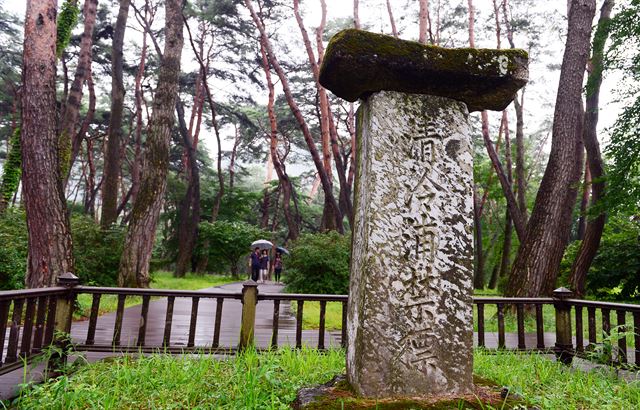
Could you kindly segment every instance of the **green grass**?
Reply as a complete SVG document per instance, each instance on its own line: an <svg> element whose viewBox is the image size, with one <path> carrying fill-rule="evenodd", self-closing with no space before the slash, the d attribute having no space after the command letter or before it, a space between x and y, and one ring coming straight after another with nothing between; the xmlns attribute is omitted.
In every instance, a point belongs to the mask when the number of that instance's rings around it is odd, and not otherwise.
<svg viewBox="0 0 640 410"><path fill-rule="evenodd" d="M183 278L175 278L172 272L157 271L152 276L151 288L156 289L193 290L217 286L237 281L229 276L188 274ZM74 311L74 319L86 318L90 315L92 300L92 294L80 294L77 299L79 308ZM103 314L116 311L118 299L117 295L101 295L99 313ZM142 303L142 298L138 296L128 296L125 301L125 307L135 306Z"/></svg>
<svg viewBox="0 0 640 410"><path fill-rule="evenodd" d="M344 372L344 354L340 351L331 351L323 355L311 350L296 351L283 348L276 353L258 354L250 350L236 359L217 360L213 358L192 356L174 357L159 355L148 356L138 360L127 357L107 362L100 362L86 366L73 377L63 377L43 385L35 387L14 404L20 408L61 409L199 409L286 409L295 398L296 392L302 386L326 382L336 374Z"/></svg>
<svg viewBox="0 0 640 410"><path fill-rule="evenodd" d="M209 356L187 356L177 357L153 355L137 359L126 357L85 366L72 376L63 376L50 382L27 389L12 405L18 408L67 409L136 409L140 408L175 409L179 408L208 409L287 409L300 387L326 382L336 374L344 373L344 353L338 350L325 353L304 349L300 351L284 349L260 355L251 350L237 357L217 360ZM628 382L615 378L612 374L595 371L590 373L568 368L539 354L520 354L508 352L493 354L478 350L474 353L474 372L478 375L523 396L529 403L543 409L640 409L640 381Z"/></svg>
<svg viewBox="0 0 640 410"><path fill-rule="evenodd" d="M326 307L325 318L325 330L340 330L342 327L342 303L338 302L328 302ZM307 330L312 329L319 329L320 307L320 302L313 302L305 301L303 307L303 329ZM294 317L297 310L297 303L292 301L291 306Z"/></svg>
<svg viewBox="0 0 640 410"><path fill-rule="evenodd" d="M492 354L477 350L474 356L474 372L501 385L508 386L516 393L520 394L532 404L544 409L561 409L565 410L582 409L640 409L640 381L627 382L616 378L613 374L596 371L586 372L568 368L541 355L533 354L502 353Z"/></svg>

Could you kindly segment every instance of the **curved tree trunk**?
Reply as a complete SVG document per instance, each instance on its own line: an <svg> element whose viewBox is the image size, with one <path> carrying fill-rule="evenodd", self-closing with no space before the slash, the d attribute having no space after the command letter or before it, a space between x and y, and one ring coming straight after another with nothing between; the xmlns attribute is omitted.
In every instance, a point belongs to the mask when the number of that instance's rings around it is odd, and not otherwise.
<svg viewBox="0 0 640 410"><path fill-rule="evenodd" d="M111 103L108 139L105 157L103 190L102 195L102 209L101 224L103 228L107 228L117 220L118 195L118 186L121 168L120 148L122 137L122 122L125 91L123 81L123 45L130 0L120 0L119 10L113 37L111 66L112 70L112 80Z"/></svg>
<svg viewBox="0 0 640 410"><path fill-rule="evenodd" d="M596 205L605 196L604 165L597 136L597 129L600 87L602 82L602 61L605 42L608 36L607 25L615 0L605 0L601 10L593 47L593 52L591 61L592 69L587 82L587 93L585 119L585 126L583 136L592 182L592 199L591 206ZM585 293L585 282L588 270L597 253L604 228L606 218L606 214L602 212L588 221L584 237L570 275L570 281L572 288L578 297L583 297Z"/></svg>
<svg viewBox="0 0 640 410"><path fill-rule="evenodd" d="M66 205L61 180L58 152L58 136L56 130L56 29L57 0L29 0L26 8L23 63L22 124L21 134L23 197L27 219L29 253L26 277L26 286L31 288L53 286L58 275L65 272L73 272L72 242Z"/></svg>
<svg viewBox="0 0 640 410"><path fill-rule="evenodd" d="M60 149L60 155L61 175L64 179L63 186L66 186L67 180L72 167L80 149L82 139L76 132L76 128L78 121L80 108L83 96L83 87L89 76L92 60L92 53L93 35L96 19L98 0L85 0L84 5L84 29L81 39L79 56L74 79L69 90L65 106L61 127L61 131L59 139Z"/></svg>
<svg viewBox="0 0 640 410"><path fill-rule="evenodd" d="M325 196L329 202L331 211L335 216L336 231L344 234L344 229L340 210L332 189L332 182L325 171L323 162L319 154L310 130L294 98L286 75L274 53L265 28L254 8L251 0L244 0L245 4L249 10L253 20L260 33L262 39L263 39L269 60L281 81L284 93L288 104L301 130L319 176Z"/></svg>
<svg viewBox="0 0 640 410"><path fill-rule="evenodd" d="M554 288L561 259L568 242L571 225L571 217L577 194L578 183L581 173L583 151L582 138L583 115L581 94L585 68L589 54L591 27L595 11L595 0L572 0L569 15L567 39L561 71L553 124L551 152L524 238L516 257L506 290L506 296L516 297L550 295Z"/></svg>
<svg viewBox="0 0 640 410"><path fill-rule="evenodd" d="M196 245L197 237L198 225L200 221L200 188L199 169L197 163L197 151L194 145L192 136L186 126L183 104L179 100L176 105L176 110L178 114L179 124L179 130L182 137L185 151L187 155L186 161L187 191L180 205L178 221L179 225L178 230L178 249L176 265L174 276L179 277L184 277L191 268L193 255L193 251Z"/></svg>
<svg viewBox="0 0 640 410"><path fill-rule="evenodd" d="M261 39L261 53L263 69L267 80L267 84L269 92L268 109L268 114L270 126L270 153L273 164L279 179L283 197L283 213L289 229L287 240L293 240L297 239L300 233L299 225L291 210L292 184L284 165L280 159L277 148L278 142L277 137L278 133L276 113L274 108L275 100L275 92L265 47L264 40ZM274 226L277 219L274 216Z"/></svg>
<svg viewBox="0 0 640 410"><path fill-rule="evenodd" d="M166 0L165 47L159 71L158 83L153 102L153 112L150 120L145 157L145 165L142 175L140 190L131 214L131 220L125 241L118 280L118 286L149 287L149 266L159 217L165 193L169 156L169 147L172 127L174 122L174 112L178 91L178 82L183 43L183 21L182 12L183 0Z"/></svg>

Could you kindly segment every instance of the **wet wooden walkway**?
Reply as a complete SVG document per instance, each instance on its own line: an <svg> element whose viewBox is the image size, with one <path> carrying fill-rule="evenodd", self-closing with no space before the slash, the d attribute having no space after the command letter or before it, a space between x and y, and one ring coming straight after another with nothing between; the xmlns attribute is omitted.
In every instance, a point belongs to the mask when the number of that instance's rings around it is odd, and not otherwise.
<svg viewBox="0 0 640 410"><path fill-rule="evenodd" d="M237 346L239 340L242 306L239 300L225 299L222 309L221 328L219 346L231 348ZM170 343L172 347L187 347L192 305L192 299L176 297L174 304ZM194 346L199 347L207 347L212 345L216 312L216 299L201 298L198 309L196 332ZM148 320L145 341L146 346L162 346L164 336L167 299L163 298L149 303ZM273 301L259 301L256 310L255 335L255 343L257 347L266 348L270 346L273 326ZM125 308L123 319L120 346L136 347L141 315L141 305ZM282 346L286 345L295 346L295 335L296 321L288 303L281 303L280 308L278 345ZM115 312L98 317L95 338L95 345L111 345L116 317ZM83 344L87 337L88 321L73 322L71 333L74 343ZM318 346L318 330L303 330L302 335L303 344L313 347ZM325 331L325 346L330 347L340 347L341 333ZM282 291L283 285L268 283L259 285L258 290L261 293L278 293ZM203 290L221 290L231 292L241 292L242 283L233 283Z"/></svg>
<svg viewBox="0 0 640 410"><path fill-rule="evenodd" d="M231 348L237 346L239 338L242 306L239 300L225 299L222 310L221 328L219 346ZM187 347L192 304L190 298L176 298L174 304L171 338L171 347ZM199 305L194 346L207 347L212 345L216 303L215 299L201 298ZM161 346L164 336L167 299L163 298L151 302L149 306L146 340L146 346ZM272 334L273 316L273 301L259 301L256 312L255 337L256 346L266 348L270 346ZM125 308L123 319L120 346L136 347L141 314L141 305ZM296 321L289 303L280 303L278 346L294 346ZM94 344L104 346L111 346L116 314L110 313L98 317ZM0 400L16 397L19 384L24 382L24 368L0 376ZM71 333L74 343L83 345L86 340L89 320L73 322ZM318 330L302 330L302 344L311 347L318 347ZM341 331L326 331L325 336L325 347L341 347ZM89 352L82 355L90 362L121 354L113 350L112 352ZM259 293L279 293L282 289L281 285L269 283L259 285ZM485 336L485 346L490 350L498 347L498 334L487 332ZM221 290L231 292L241 292L242 283L234 283L204 290ZM508 349L516 348L518 344L517 334L508 332L505 336L505 344ZM29 369L27 380L41 380L43 365ZM530 349L537 345L536 333L525 333L525 345ZM552 348L555 343L555 333L546 332L544 336L545 347ZM632 362L635 356L634 350L630 348L628 360ZM474 334L474 345L477 345L477 334Z"/></svg>

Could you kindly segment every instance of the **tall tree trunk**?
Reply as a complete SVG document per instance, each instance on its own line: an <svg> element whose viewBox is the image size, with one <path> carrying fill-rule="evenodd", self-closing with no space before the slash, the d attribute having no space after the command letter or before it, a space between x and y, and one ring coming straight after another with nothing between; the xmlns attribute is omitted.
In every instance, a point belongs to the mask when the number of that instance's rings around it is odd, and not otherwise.
<svg viewBox="0 0 640 410"><path fill-rule="evenodd" d="M475 247L474 245L475 252L474 275L474 289L484 289L484 259L482 237L482 222L481 220L479 199L476 188L474 186L473 200L474 208L473 206L474 214L474 237Z"/></svg>
<svg viewBox="0 0 640 410"><path fill-rule="evenodd" d="M142 167L143 154L142 147L142 136L143 122L142 118L143 108L143 102L142 81L145 69L147 53L147 30L143 31L143 38L140 58L140 62L138 68L135 79L135 101L136 107L135 124L135 138L134 159L131 168L131 198L132 202L136 201L138 195L140 184L140 175Z"/></svg>
<svg viewBox="0 0 640 410"><path fill-rule="evenodd" d="M399 37L392 9L390 2L390 0L386 0L386 4L389 18L393 36L397 39Z"/></svg>
<svg viewBox="0 0 640 410"><path fill-rule="evenodd" d="M104 229L116 222L117 216L118 194L118 186L121 169L120 147L123 133L122 128L124 101L125 91L123 81L123 49L124 37L130 4L130 0L120 0L118 15L113 35L112 54L111 59L112 79L111 102L109 128L104 170L104 177L102 197L102 209L101 224Z"/></svg>
<svg viewBox="0 0 640 410"><path fill-rule="evenodd" d="M604 165L597 136L597 129L600 89L602 81L602 61L605 43L608 36L608 22L610 18L611 11L614 6L614 0L605 0L601 9L597 30L594 38L593 51L591 59L591 72L588 77L584 132L582 136L586 150L592 182L592 199L591 206L598 206L605 194ZM570 276L570 281L572 288L578 297L583 297L585 293L585 282L588 271L599 247L606 219L606 214L602 212L588 220L584 239L581 244L577 257L573 264Z"/></svg>
<svg viewBox="0 0 640 410"><path fill-rule="evenodd" d="M235 168L237 155L237 151L241 141L239 130L237 124L234 123L234 144L231 152L229 168L229 192L233 192L235 181L235 176L236 172Z"/></svg>
<svg viewBox="0 0 640 410"><path fill-rule="evenodd" d="M319 82L319 68L322 63L324 52L322 37L326 20L326 1L321 0L321 21L316 31L316 40L318 55L317 61L306 29L299 11L299 0L293 0L294 12L301 33L318 94L324 171L332 183L332 168L331 159L332 153L335 160L340 183L341 201L346 207L348 219L352 220L351 209L351 201L346 181L345 172L338 146L337 132L333 119L333 115L330 109L330 104L326 90ZM327 230L336 229L335 220L342 217L342 210L337 216L331 206L331 198L325 195L325 202L322 225Z"/></svg>
<svg viewBox="0 0 640 410"><path fill-rule="evenodd" d="M425 44L427 43L427 34L429 34L430 43L434 44L433 36L430 29L429 25L429 4L428 0L419 0L419 42Z"/></svg>
<svg viewBox="0 0 640 410"><path fill-rule="evenodd" d="M587 220L587 209L589 201L591 194L591 178L589 168L589 163L588 158L585 161L584 175L582 187L582 192L580 204L580 214L579 216L576 237L577 240L583 240L585 235L586 226Z"/></svg>
<svg viewBox="0 0 640 410"><path fill-rule="evenodd" d="M508 207L505 214L505 224L503 246L500 263L499 277L501 278L505 276L510 266L511 258L511 249L513 225L511 216ZM504 128L505 144L505 159L507 170L507 178L510 185L513 186L512 163L512 156L510 134L507 111L503 111L502 123ZM494 283L492 289L495 289L497 283Z"/></svg>
<svg viewBox="0 0 640 410"><path fill-rule="evenodd" d="M186 167L187 191L183 199L180 204L178 222L179 220L178 233L178 251L174 276L179 277L184 277L191 268L192 264L193 253L197 240L198 225L200 221L200 188L199 169L197 163L197 151L194 145L192 135L189 131L186 126L183 104L179 99L176 106L179 122L179 129L187 156Z"/></svg>
<svg viewBox="0 0 640 410"><path fill-rule="evenodd" d="M58 152L58 137L56 131L56 24L57 4L56 0L28 0L25 20L23 66L22 123L21 135L22 161L23 200L26 212L29 250L26 277L26 286L30 288L54 286L58 275L65 272L73 272L74 265L69 221L61 179Z"/></svg>
<svg viewBox="0 0 640 410"><path fill-rule="evenodd" d="M334 213L336 229L339 233L344 233L342 218L338 203L333 193L331 180L325 171L324 166L317 149L311 132L294 98L286 75L273 51L270 41L263 24L253 7L251 0L245 0L245 4L249 10L253 20L261 35L271 64L281 81L286 100L301 130L306 143L321 181L324 193L329 202L331 211Z"/></svg>
<svg viewBox="0 0 640 410"><path fill-rule="evenodd" d="M280 186L283 196L283 204L282 206L285 219L289 230L287 238L293 240L297 239L300 232L299 223L292 213L291 208L292 184L286 171L284 163L281 160L277 149L278 141L277 137L278 135L277 120L275 110L275 91L267 56L264 40L261 39L261 49L262 65L266 76L269 93L269 98L267 107L270 126L270 153L272 161L280 182Z"/></svg>
<svg viewBox="0 0 640 410"><path fill-rule="evenodd" d="M526 231L524 240L519 248L507 286L506 295L516 297L550 295L555 285L561 259L568 242L571 225L571 216L577 193L577 187L581 172L583 147L582 142L583 114L581 93L585 68L589 55L591 27L595 11L595 0L572 0L568 21L568 31L560 78L553 123L552 144L549 159Z"/></svg>
<svg viewBox="0 0 640 410"><path fill-rule="evenodd" d="M85 0L84 5L84 30L81 37L80 48L80 52L74 78L69 91L66 102L61 127L61 131L59 139L60 149L60 157L61 175L63 179L63 186L66 186L67 180L72 167L80 149L82 140L76 132L80 108L83 96L83 87L90 74L92 59L92 53L93 35L96 19L98 0Z"/></svg>
<svg viewBox="0 0 640 410"><path fill-rule="evenodd" d="M359 16L359 0L353 0L353 7L354 23L354 27L359 30L361 28Z"/></svg>
<svg viewBox="0 0 640 410"><path fill-rule="evenodd" d="M524 112L523 108L524 102L524 88L520 93L520 101L517 94L514 100L514 108L516 115L516 164L515 169L516 173L517 195L517 201L521 219L525 225L528 221L528 217L526 199L527 185L527 181L525 169L525 155L524 132ZM515 48L515 44L513 38L513 30L509 13L509 5L508 0L502 0L502 10L506 28L506 35L511 48ZM499 27L497 16L499 12L496 4L494 0L494 10L496 14L496 21Z"/></svg>
<svg viewBox="0 0 640 410"><path fill-rule="evenodd" d="M174 122L174 112L178 91L178 82L183 43L183 21L182 12L183 0L166 0L165 47L159 71L158 83L153 102L153 112L150 120L145 157L145 165L142 175L140 190L132 211L130 224L126 236L123 254L121 259L118 286L149 287L149 266L159 217L164 197L169 158L169 147L172 127Z"/></svg>

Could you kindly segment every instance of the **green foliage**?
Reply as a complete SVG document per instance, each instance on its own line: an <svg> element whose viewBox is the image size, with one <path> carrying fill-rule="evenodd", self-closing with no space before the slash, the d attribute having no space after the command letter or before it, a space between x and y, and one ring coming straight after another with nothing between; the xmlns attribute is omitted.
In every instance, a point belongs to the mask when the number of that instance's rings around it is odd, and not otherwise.
<svg viewBox="0 0 640 410"><path fill-rule="evenodd" d="M624 107L613 128L610 142L606 150L607 157L613 161L612 165L608 172L608 178L607 207L614 208L636 212L640 203L640 140L639 136L640 124L640 22L638 18L640 14L640 0L629 0L624 3L622 8L612 19L609 27L610 31L611 44L606 54L604 64L605 70L619 70L624 72L625 78L624 85L618 91Z"/></svg>
<svg viewBox="0 0 640 410"><path fill-rule="evenodd" d="M0 217L0 290L21 289L24 285L24 277L26 270L28 247L28 243L26 221L24 212L18 210L10 209Z"/></svg>
<svg viewBox="0 0 640 410"><path fill-rule="evenodd" d="M619 340L626 339L635 335L634 331L626 330L624 325L612 327L609 333L604 335L603 340L599 343L590 346L589 350L586 353L588 359L593 362L603 364L615 364L624 356L624 352L618 347ZM622 367L629 366L627 365L623 365Z"/></svg>
<svg viewBox="0 0 640 410"><path fill-rule="evenodd" d="M286 349L260 354L251 350L234 357L221 359L210 355L194 356L147 355L136 358L129 356L94 363L84 367L71 378L65 375L41 385L34 386L13 403L14 408L79 409L98 408L121 409L153 408L158 409L193 409L197 408L228 409L289 409L299 388L328 381L337 374L344 372L344 355L342 351L319 352L305 348L301 350Z"/></svg>
<svg viewBox="0 0 640 410"><path fill-rule="evenodd" d="M124 239L124 229L114 226L108 230L104 230L91 218L79 215L71 218L71 226L73 239L76 274L84 285L116 286L119 265Z"/></svg>
<svg viewBox="0 0 640 410"><path fill-rule="evenodd" d="M592 264L587 276L586 288L589 295L594 296L599 299L606 299L629 300L640 294L640 246L640 221L635 217L624 215L614 215L608 219L598 252ZM580 242L576 241L567 248L561 267L561 275L565 278L569 275L571 264L575 259Z"/></svg>
<svg viewBox="0 0 640 410"><path fill-rule="evenodd" d="M124 236L123 230L116 227L107 231L101 230L99 225L89 217L76 215L72 217L71 224L74 247L74 253L76 272L83 284L92 285L114 286L117 281L117 274ZM24 287L24 277L27 267L28 245L28 237L25 214L23 210L15 210L9 209L0 219L0 284L0 289L18 289Z"/></svg>
<svg viewBox="0 0 640 410"><path fill-rule="evenodd" d="M304 234L290 246L291 255L285 270L286 275L287 291L294 293L333 294L347 294L349 287L349 266L351 241L350 236L341 235L334 231L328 233L316 234Z"/></svg>
<svg viewBox="0 0 640 410"><path fill-rule="evenodd" d="M60 58L65 50L70 41L72 32L78 22L78 18L80 11L77 0L65 0L61 7L61 10L58 17L57 27L56 53L58 58Z"/></svg>
<svg viewBox="0 0 640 410"><path fill-rule="evenodd" d="M9 203L17 191L21 174L21 158L20 135L20 128L16 128L10 140L10 148L7 159L3 166L2 180L0 182L0 202Z"/></svg>
<svg viewBox="0 0 640 410"><path fill-rule="evenodd" d="M217 221L213 223L204 222L199 225L199 236L200 246L204 241L208 240L209 244L209 248L201 251L208 252L210 259L225 263L219 269L226 266L231 268L231 272L234 276L238 274L240 258L244 255L250 253L250 246L253 241L263 238L268 237L268 233L252 225L239 221L230 222L228 221Z"/></svg>

